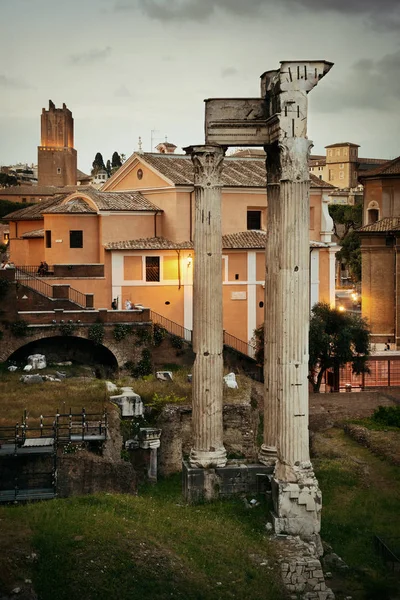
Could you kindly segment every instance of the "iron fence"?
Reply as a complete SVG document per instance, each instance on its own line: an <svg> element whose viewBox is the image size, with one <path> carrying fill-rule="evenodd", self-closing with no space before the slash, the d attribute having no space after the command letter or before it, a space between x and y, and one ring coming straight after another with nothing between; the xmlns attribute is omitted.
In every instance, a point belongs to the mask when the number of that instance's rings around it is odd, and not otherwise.
<svg viewBox="0 0 400 600"><path fill-rule="evenodd" d="M179 337L189 343L193 342L192 341L192 330L188 329L173 321L153 311L150 311L150 319L156 324L160 325L170 333Z"/></svg>
<svg viewBox="0 0 400 600"><path fill-rule="evenodd" d="M232 335L225 331L224 330L223 340L223 344L239 352L252 358L254 358L255 352L255 345L251 343L242 340Z"/></svg>

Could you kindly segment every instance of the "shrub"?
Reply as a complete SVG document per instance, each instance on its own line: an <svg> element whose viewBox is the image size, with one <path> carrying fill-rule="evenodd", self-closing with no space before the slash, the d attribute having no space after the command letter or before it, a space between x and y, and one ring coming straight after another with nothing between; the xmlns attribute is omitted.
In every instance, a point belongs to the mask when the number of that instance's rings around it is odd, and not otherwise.
<svg viewBox="0 0 400 600"><path fill-rule="evenodd" d="M152 339L151 331L147 328L138 328L135 333L138 341L137 345L141 345L147 343L151 343Z"/></svg>
<svg viewBox="0 0 400 600"><path fill-rule="evenodd" d="M372 417L372 420L379 424L384 425L391 427L400 427L400 406L399 405L395 406L386 406L388 407L379 406L375 411Z"/></svg>
<svg viewBox="0 0 400 600"><path fill-rule="evenodd" d="M172 347L176 349L182 349L183 347L183 343L184 343L182 338L176 335L172 335L170 338L170 342Z"/></svg>
<svg viewBox="0 0 400 600"><path fill-rule="evenodd" d="M16 337L23 337L27 336L28 330L28 324L27 322L23 320L19 320L12 323L11 324L11 330L12 334Z"/></svg>
<svg viewBox="0 0 400 600"><path fill-rule="evenodd" d="M130 370L131 374L134 378L138 378L146 376L152 374L152 365L151 354L150 349L144 348L142 352L142 357L140 361L134 366Z"/></svg>
<svg viewBox="0 0 400 600"><path fill-rule="evenodd" d="M76 328L76 325L73 323L62 323L59 328L61 335L65 336L69 336L73 334Z"/></svg>
<svg viewBox="0 0 400 600"><path fill-rule="evenodd" d="M149 403L147 403L147 407L151 409L154 417L161 412L165 405L170 404L183 404L188 402L188 398L185 396L178 396L174 393L166 394L161 394L155 393Z"/></svg>
<svg viewBox="0 0 400 600"><path fill-rule="evenodd" d="M155 323L153 327L153 343L156 347L160 346L167 334L167 330L159 324Z"/></svg>
<svg viewBox="0 0 400 600"><path fill-rule="evenodd" d="M114 337L117 342L121 341L133 333L133 330L132 325L120 324L115 324L113 333Z"/></svg>
<svg viewBox="0 0 400 600"><path fill-rule="evenodd" d="M104 326L100 323L96 323L92 325L91 325L88 330L88 338L98 344L102 344L104 337L105 333Z"/></svg>

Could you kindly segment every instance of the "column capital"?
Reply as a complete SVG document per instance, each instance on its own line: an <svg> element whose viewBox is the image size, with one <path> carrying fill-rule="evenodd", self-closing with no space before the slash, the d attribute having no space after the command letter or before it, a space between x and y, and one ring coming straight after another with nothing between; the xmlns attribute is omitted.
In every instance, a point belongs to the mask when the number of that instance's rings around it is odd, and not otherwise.
<svg viewBox="0 0 400 600"><path fill-rule="evenodd" d="M311 180L308 166L311 149L313 145L312 141L306 138L296 137L290 138L285 138L272 144L263 146L266 153L267 178L268 184L279 184L281 180L288 180L297 183Z"/></svg>
<svg viewBox="0 0 400 600"><path fill-rule="evenodd" d="M223 161L225 154L226 148L222 146L207 144L208 145L191 146L184 149L186 153L190 152L194 168L194 185L207 188L222 187L221 177L223 165Z"/></svg>

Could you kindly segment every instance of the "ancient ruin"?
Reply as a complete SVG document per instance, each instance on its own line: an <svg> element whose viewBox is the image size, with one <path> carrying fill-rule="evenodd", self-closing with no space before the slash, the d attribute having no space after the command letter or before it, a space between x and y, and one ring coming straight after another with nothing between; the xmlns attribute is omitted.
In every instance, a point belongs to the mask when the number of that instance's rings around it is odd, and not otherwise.
<svg viewBox="0 0 400 600"><path fill-rule="evenodd" d="M318 534L320 527L321 495L309 457L308 426L308 378L309 272L309 181L308 158L312 144L307 138L307 95L333 65L325 61L282 62L278 70L268 71L261 76L261 99L218 99L206 101L206 143L224 146L264 146L267 156L268 204L268 230L266 254L265 321L265 421L264 440L259 459L268 466L276 464L272 482L274 506L273 520L275 531L308 536ZM195 241L197 284L195 291L195 364L193 406L194 448L191 454L191 466L207 468L225 464L221 430L222 309L221 292L221 248L215 240L219 230L219 179L224 153L222 148L205 146L191 149L195 169L196 203Z"/></svg>

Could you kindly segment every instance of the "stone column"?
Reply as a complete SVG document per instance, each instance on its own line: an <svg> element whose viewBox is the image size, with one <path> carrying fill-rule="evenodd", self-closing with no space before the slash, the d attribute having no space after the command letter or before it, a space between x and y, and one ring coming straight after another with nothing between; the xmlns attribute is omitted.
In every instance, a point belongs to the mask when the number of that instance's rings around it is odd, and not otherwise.
<svg viewBox="0 0 400 600"><path fill-rule="evenodd" d="M195 203L193 307L193 349L196 356L193 369L193 398L192 403L193 445L189 459L191 467L211 468L226 466L226 453L223 443L223 423L222 419L223 397L223 332L222 309L222 240L221 217L221 174L225 150L221 146L205 145L190 148L194 169Z"/></svg>
<svg viewBox="0 0 400 600"><path fill-rule="evenodd" d="M264 462L274 459L275 445L277 456L272 484L272 494L274 506L273 520L276 533L285 533L311 537L320 531L321 495L310 460L308 430L308 366L309 304L309 194L310 180L308 162L311 143L307 138L307 95L333 65L323 61L309 63L283 62L279 70L266 72L262 77L262 93L270 119L270 142L265 147L267 154L268 208L268 228L266 258L265 389L265 418L264 441L259 458Z"/></svg>

